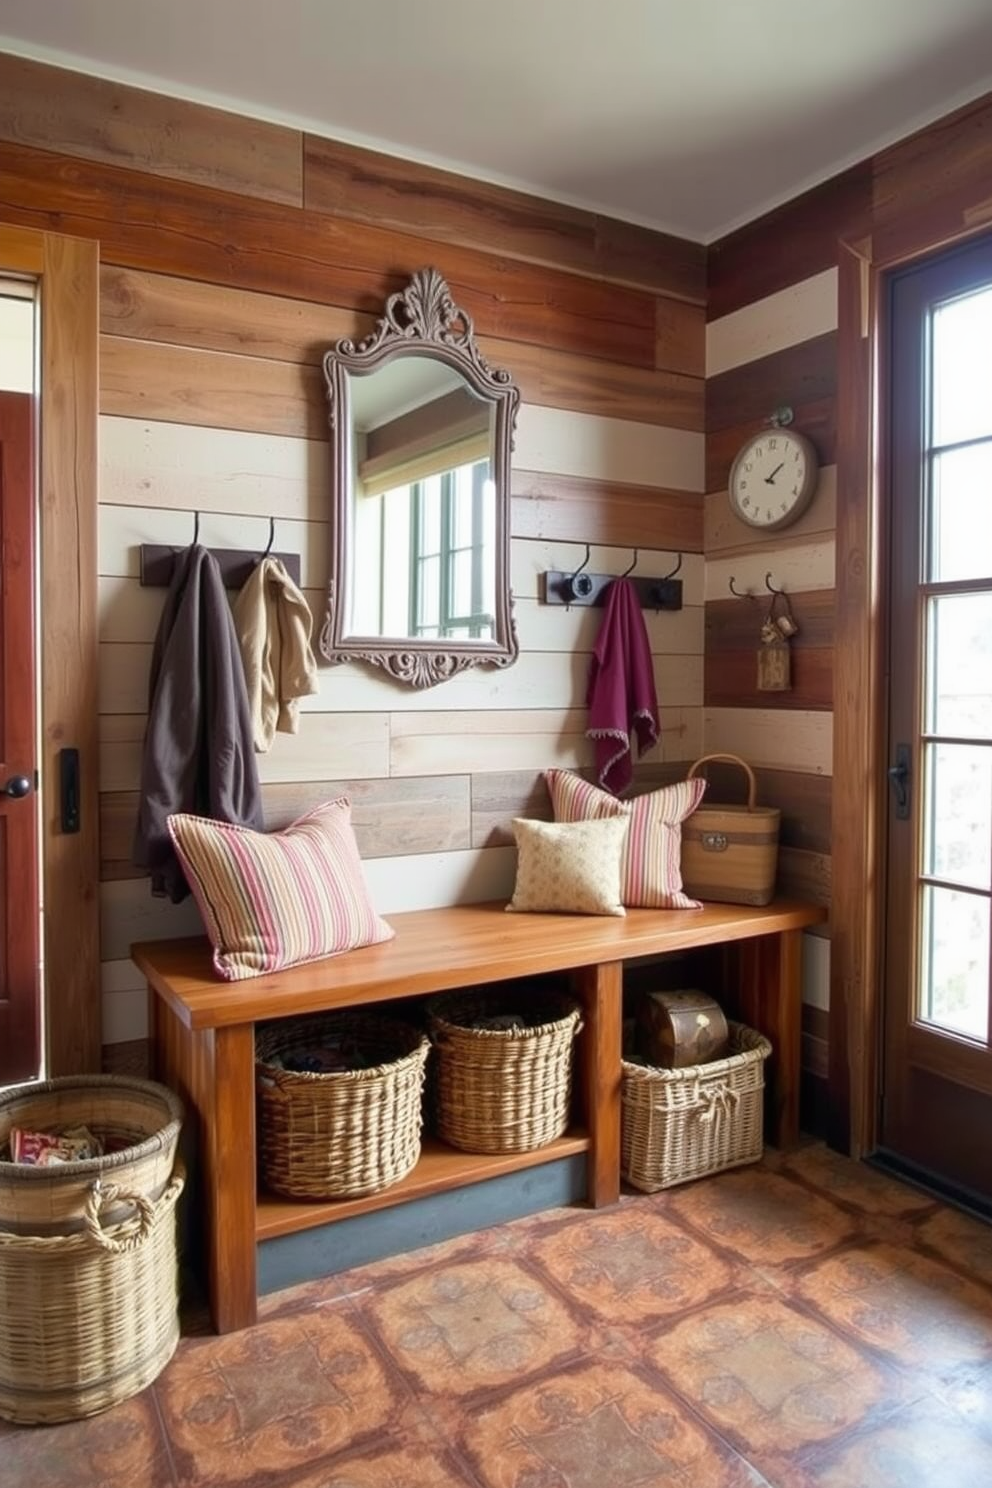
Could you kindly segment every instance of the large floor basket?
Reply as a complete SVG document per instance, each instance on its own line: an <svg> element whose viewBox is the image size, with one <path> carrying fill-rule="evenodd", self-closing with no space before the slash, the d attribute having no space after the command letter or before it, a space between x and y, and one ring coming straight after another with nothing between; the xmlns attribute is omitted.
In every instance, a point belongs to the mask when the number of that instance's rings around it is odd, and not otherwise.
<svg viewBox="0 0 992 1488"><path fill-rule="evenodd" d="M355 1012L344 1012L285 1020L259 1028L256 1037L256 1082L259 1112L259 1152L263 1181L272 1191L295 1198L353 1198L381 1190L400 1180L415 1167L421 1152L422 1096L429 1042L424 1034L399 1022ZM369 1061L364 1068L325 1073L286 1069L287 1062L301 1063L314 1051L328 1045L358 1048Z"/></svg>
<svg viewBox="0 0 992 1488"><path fill-rule="evenodd" d="M529 991L512 999L512 1011L526 1026L513 1028L472 1026L480 1020L497 1023L510 1006L505 991L486 990L437 996L428 1003L431 1037L436 1049L436 1095L438 1135L447 1143L465 1151L486 1153L530 1151L545 1145L565 1133L569 1121L574 1041L581 1027L579 1007L566 997L553 993Z"/></svg>
<svg viewBox="0 0 992 1488"><path fill-rule="evenodd" d="M622 1085L621 1172L628 1184L644 1192L654 1192L732 1167L760 1160L763 1148L764 1061L772 1051L767 1038L739 1023L728 1023L731 1053L723 1060L671 1070L623 1062Z"/></svg>
<svg viewBox="0 0 992 1488"><path fill-rule="evenodd" d="M0 1097L0 1417L21 1424L56 1422L92 1415L135 1394L157 1377L174 1352L179 1338L175 1209L184 1183L181 1167L174 1164L183 1108L172 1092L154 1082L115 1076L79 1076L13 1088ZM6 1160L12 1127L54 1131L84 1124L114 1149L105 1156L51 1167L30 1167Z"/></svg>

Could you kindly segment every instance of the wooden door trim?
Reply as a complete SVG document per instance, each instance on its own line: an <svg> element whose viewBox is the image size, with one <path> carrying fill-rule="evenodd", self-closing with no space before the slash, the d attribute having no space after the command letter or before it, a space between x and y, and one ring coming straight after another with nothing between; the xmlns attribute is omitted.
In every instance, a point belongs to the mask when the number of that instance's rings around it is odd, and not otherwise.
<svg viewBox="0 0 992 1488"><path fill-rule="evenodd" d="M99 950L97 552L98 291L99 246L96 242L4 225L0 229L0 266L37 277L41 283L41 360L39 493L41 746L41 770L44 809L40 844L44 903L43 938L47 1072L52 1076L99 1069L101 1052L101 999ZM81 767L80 831L72 835L60 831L57 756L63 745L79 748Z"/></svg>

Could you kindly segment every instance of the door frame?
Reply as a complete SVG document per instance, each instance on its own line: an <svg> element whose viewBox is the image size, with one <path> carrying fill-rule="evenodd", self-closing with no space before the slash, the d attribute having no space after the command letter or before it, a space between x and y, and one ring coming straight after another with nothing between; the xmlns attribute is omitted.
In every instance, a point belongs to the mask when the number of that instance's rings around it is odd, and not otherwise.
<svg viewBox="0 0 992 1488"><path fill-rule="evenodd" d="M907 220L884 255L874 248L871 237L837 244L839 272L835 684L832 828L833 897L829 1029L830 1143L859 1159L877 1146L881 1078L885 861L887 700L885 695L888 639L886 550L888 531L887 411L879 400L879 373L884 344L884 276L898 268L989 233L992 223L986 218L954 234L933 238L919 220Z"/></svg>
<svg viewBox="0 0 992 1488"><path fill-rule="evenodd" d="M38 646L41 710L40 755L43 807L39 854L44 911L42 931L46 1071L52 1076L99 1071L101 1055L99 836L97 457L99 311L99 246L97 242L0 224L0 269L27 274L41 283L41 311L38 490L39 611ZM63 834L59 820L58 752L64 746L78 747L80 758L80 831Z"/></svg>

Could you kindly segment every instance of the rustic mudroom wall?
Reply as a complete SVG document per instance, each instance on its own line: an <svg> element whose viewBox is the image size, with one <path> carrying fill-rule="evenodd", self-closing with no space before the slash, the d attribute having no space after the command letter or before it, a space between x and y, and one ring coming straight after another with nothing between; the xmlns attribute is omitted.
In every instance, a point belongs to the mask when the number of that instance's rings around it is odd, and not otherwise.
<svg viewBox="0 0 992 1488"><path fill-rule="evenodd" d="M485 355L509 369L523 391L513 467L512 575L521 657L507 672L476 671L422 693L405 689L358 665L322 669L320 694L307 702L298 737L281 736L260 763L268 825L279 826L324 797L348 792L376 906L387 911L507 894L514 864L506 825L513 814L547 814L540 772L550 764L584 765L584 686L598 615L538 603L540 573L578 566L591 543L591 571L621 572L639 550L638 572L665 574L683 552L684 610L648 616L664 733L645 778L672 778L702 747L704 251L697 245L242 117L0 55L0 220L99 239L102 269L100 572L103 1036L115 1067L140 1054L146 1030L144 990L127 954L132 940L196 931L196 910L155 900L129 864L150 653L164 592L138 585L139 544L190 542L196 510L206 545L261 548L276 517L276 549L301 553L304 588L319 621L328 569L328 462L320 356L338 337L364 332L388 295L424 264L436 265L474 321Z"/></svg>

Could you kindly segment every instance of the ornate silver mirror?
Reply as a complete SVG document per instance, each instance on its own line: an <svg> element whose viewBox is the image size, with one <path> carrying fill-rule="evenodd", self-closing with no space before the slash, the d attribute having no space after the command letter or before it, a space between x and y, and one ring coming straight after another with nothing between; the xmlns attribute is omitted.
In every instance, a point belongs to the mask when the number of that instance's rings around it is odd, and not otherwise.
<svg viewBox="0 0 992 1488"><path fill-rule="evenodd" d="M435 268L418 270L404 292L391 295L374 330L360 343L342 340L323 358L330 414L332 467L331 576L320 650L329 661L364 660L386 669L392 677L419 687L430 686L476 665L510 666L518 654L509 586L510 463L519 393L508 372L490 367L476 346L472 321L453 301L447 284Z"/></svg>

